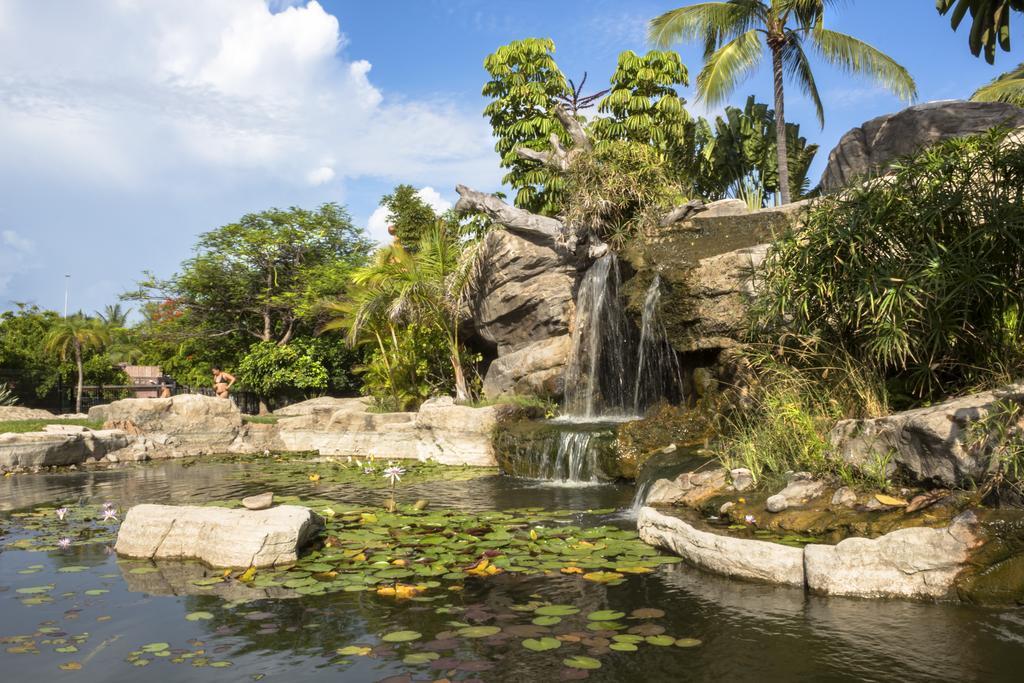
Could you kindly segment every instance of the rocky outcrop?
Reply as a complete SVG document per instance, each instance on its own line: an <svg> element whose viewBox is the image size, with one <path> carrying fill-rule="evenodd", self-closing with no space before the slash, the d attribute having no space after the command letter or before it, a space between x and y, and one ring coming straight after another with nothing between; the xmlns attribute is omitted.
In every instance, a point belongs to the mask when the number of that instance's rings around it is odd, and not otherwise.
<svg viewBox="0 0 1024 683"><path fill-rule="evenodd" d="M679 505L692 508L698 508L706 502L725 491L728 485L725 468L717 468L709 471L686 472L671 480L667 479L659 479L653 483L645 501L651 505Z"/></svg>
<svg viewBox="0 0 1024 683"><path fill-rule="evenodd" d="M798 548L760 541L732 537L699 530L683 520L663 514L649 507L641 508L638 519L639 537L647 543L673 552L691 564L714 573L742 579L795 586L804 586L803 551Z"/></svg>
<svg viewBox="0 0 1024 683"><path fill-rule="evenodd" d="M831 546L814 544L808 545L804 551L804 565L808 589L821 594L877 598L887 597L936 599L950 597L956 580L969 564L970 554L981 542L976 534L976 521L972 513L964 513L947 528L909 528L895 531L875 539L849 538Z"/></svg>
<svg viewBox="0 0 1024 683"><path fill-rule="evenodd" d="M281 506L258 511L212 507L156 505L144 504L130 508L120 527L115 547L118 554L125 557L147 559L195 559L214 567L229 568L263 567L287 564L296 561L299 551L324 528L324 521L308 508L297 506Z"/></svg>
<svg viewBox="0 0 1024 683"><path fill-rule="evenodd" d="M55 415L46 410L29 408L20 406L0 406L0 421L33 420L50 420L55 419Z"/></svg>
<svg viewBox="0 0 1024 683"><path fill-rule="evenodd" d="M901 529L876 538L848 538L835 545L810 544L802 548L761 540L742 538L701 530L681 519L644 507L638 516L638 531L641 539L650 544L673 552L691 564L711 572L735 578L802 587L815 593L872 598L887 597L918 599L954 598L958 579L971 567L972 554L982 543L974 513L963 513L946 528L917 527Z"/></svg>
<svg viewBox="0 0 1024 683"><path fill-rule="evenodd" d="M498 405L481 408L457 405L449 398L427 400L417 413L372 413L366 399L348 399L345 404L279 420L276 426L276 439L286 451L318 451L323 455L372 456L391 459L434 459L443 464L489 466L496 466L492 435L497 425L514 417L516 410L512 406Z"/></svg>
<svg viewBox="0 0 1024 683"><path fill-rule="evenodd" d="M154 456L163 455L177 456L223 452L228 451L243 431L242 415L236 405L231 401L207 396L189 394L165 398L125 399L91 408L89 414L90 419L102 420L106 428L120 429L132 435L144 436L147 441L147 448Z"/></svg>
<svg viewBox="0 0 1024 683"><path fill-rule="evenodd" d="M338 398L326 396L322 396L292 404L276 410L271 413L275 416L286 417L291 417L301 415L307 415L323 411L330 411L340 409L353 404L353 402L367 403L368 399L364 398Z"/></svg>
<svg viewBox="0 0 1024 683"><path fill-rule="evenodd" d="M478 335L496 349L499 357L537 341L568 334L573 309L573 291L577 273L569 255L546 243L536 242L504 230L490 232L484 243L483 267L476 283L476 295L471 306L474 327Z"/></svg>
<svg viewBox="0 0 1024 683"><path fill-rule="evenodd" d="M943 101L913 106L900 112L875 118L846 133L829 155L829 160L820 182L821 189L826 192L835 192L862 178L884 172L895 161L945 139L983 132L997 126L1019 127L1024 124L1024 109L1008 104L984 102Z"/></svg>
<svg viewBox="0 0 1024 683"><path fill-rule="evenodd" d="M488 368L483 385L484 395L491 398L509 394L532 395L544 397L558 397L564 393L564 375L572 345L571 335L565 334L528 344L493 361Z"/></svg>
<svg viewBox="0 0 1024 683"><path fill-rule="evenodd" d="M27 468L76 465L83 463L92 458L101 459L128 446L130 438L123 430L93 430L65 425L55 425L38 432L0 434L0 470L8 471Z"/></svg>
<svg viewBox="0 0 1024 683"><path fill-rule="evenodd" d="M1017 384L996 391L984 392L950 400L930 406L872 419L840 421L831 431L830 439L834 455L857 468L873 468L885 462L888 476L900 475L913 481L959 488L982 480L990 473L993 463L987 449L970 444L970 426L990 415L1000 402L1024 403L1024 384Z"/></svg>

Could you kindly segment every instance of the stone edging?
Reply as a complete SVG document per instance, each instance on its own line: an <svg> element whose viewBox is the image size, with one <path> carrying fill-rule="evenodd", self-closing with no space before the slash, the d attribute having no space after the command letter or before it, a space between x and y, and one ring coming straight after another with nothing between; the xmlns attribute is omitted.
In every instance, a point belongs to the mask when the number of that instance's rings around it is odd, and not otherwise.
<svg viewBox="0 0 1024 683"><path fill-rule="evenodd" d="M681 519L664 514L651 507L643 507L638 518L638 532L643 541L675 553L697 567L729 577L802 587L813 593L842 596L942 599L953 596L955 580L968 564L971 551L981 544L975 530L977 520L972 513L963 513L946 528L917 527L902 529L874 539L849 538L834 546L811 544L802 549L766 541L738 538L702 531Z"/></svg>

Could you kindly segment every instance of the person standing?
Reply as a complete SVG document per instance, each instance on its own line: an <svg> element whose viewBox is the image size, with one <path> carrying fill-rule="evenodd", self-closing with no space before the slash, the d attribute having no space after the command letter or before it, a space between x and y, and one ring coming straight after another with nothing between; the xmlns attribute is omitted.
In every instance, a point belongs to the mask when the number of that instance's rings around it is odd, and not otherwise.
<svg viewBox="0 0 1024 683"><path fill-rule="evenodd" d="M212 368L214 388L217 397L225 399L230 399L230 388L236 381L236 377L215 366Z"/></svg>

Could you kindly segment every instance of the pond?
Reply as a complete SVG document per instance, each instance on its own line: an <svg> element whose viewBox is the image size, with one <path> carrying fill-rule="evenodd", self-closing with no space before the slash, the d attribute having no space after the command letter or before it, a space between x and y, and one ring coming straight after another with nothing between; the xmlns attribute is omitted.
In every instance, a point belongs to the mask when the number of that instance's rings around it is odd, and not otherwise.
<svg viewBox="0 0 1024 683"><path fill-rule="evenodd" d="M854 681L1018 681L1024 662L1024 609L985 609L970 606L807 597L801 590L741 583L714 577L678 564L664 564L645 574L626 574L617 586L589 581L576 574L469 576L452 591L446 583L413 600L398 600L368 590L242 601L254 589L204 591L166 565L134 573L139 564L119 562L103 541L38 553L10 546L35 534L14 513L44 505L98 505L111 500L123 509L137 502L200 503L233 499L271 487L279 494L360 506L383 505L390 497L388 490L294 476L307 466L290 465L286 473L249 462L188 463L176 461L105 470L15 476L0 480L0 631L0 662L5 680L134 681L145 675L164 681L238 680L321 681L437 680L526 681L588 680L597 681ZM620 485L549 485L488 472L478 477L462 473L400 485L395 498L401 504L429 498L431 510L457 509L474 513L529 508L557 511L561 522L587 527L605 525L628 529L632 487ZM211 571L180 562L185 577L209 575Z"/></svg>

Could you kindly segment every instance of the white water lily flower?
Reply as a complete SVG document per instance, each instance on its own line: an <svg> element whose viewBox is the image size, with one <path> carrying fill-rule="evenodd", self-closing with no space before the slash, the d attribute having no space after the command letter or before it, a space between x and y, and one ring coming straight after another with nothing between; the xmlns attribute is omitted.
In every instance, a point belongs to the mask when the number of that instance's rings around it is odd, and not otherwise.
<svg viewBox="0 0 1024 683"><path fill-rule="evenodd" d="M391 486L394 487L397 482L400 481L402 475L406 473L405 469L399 466L392 465L384 470L383 476L388 479Z"/></svg>
<svg viewBox="0 0 1024 683"><path fill-rule="evenodd" d="M58 519L62 521L66 518L65 517L69 510L67 507L62 507L55 510L55 513Z"/></svg>
<svg viewBox="0 0 1024 683"><path fill-rule="evenodd" d="M58 546L61 550L65 550L70 548L71 543L71 539L67 537L64 537L58 540Z"/></svg>

